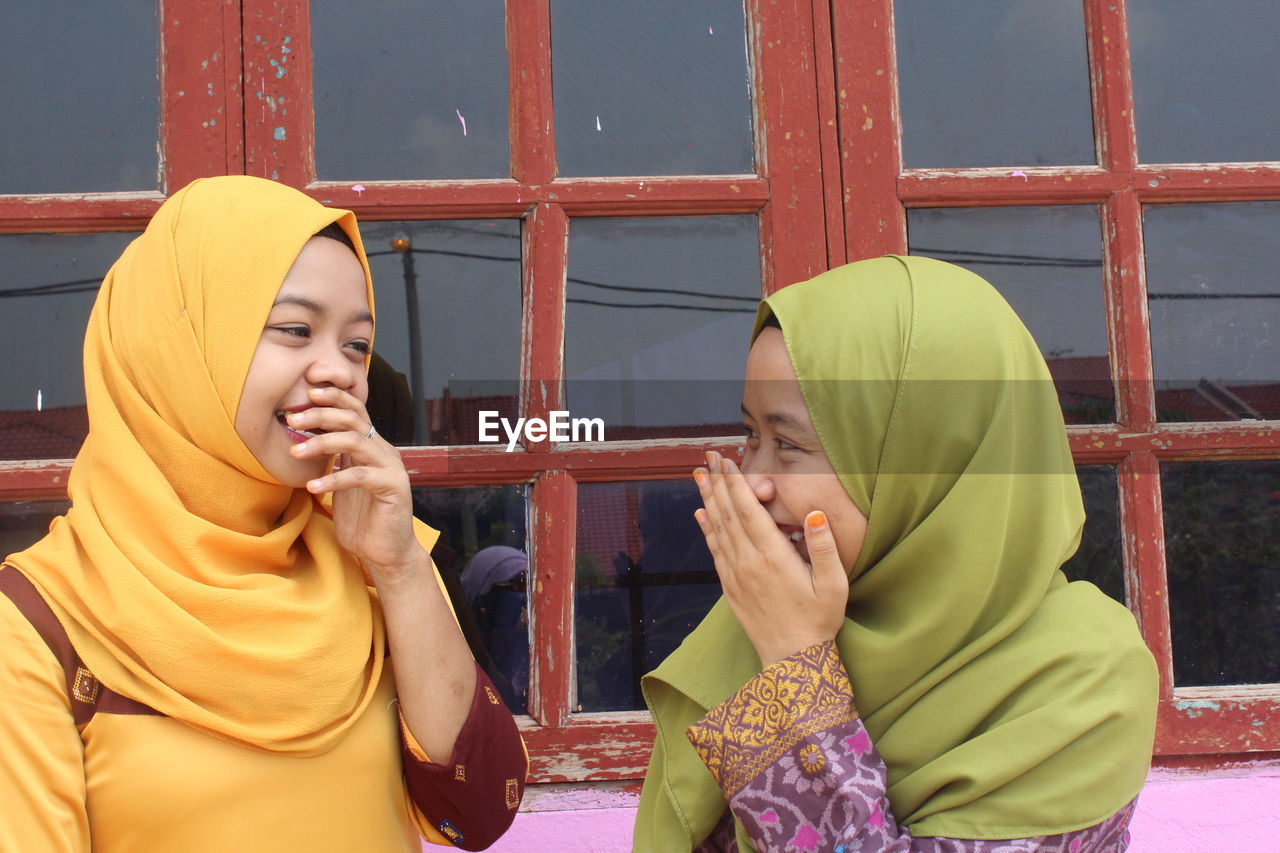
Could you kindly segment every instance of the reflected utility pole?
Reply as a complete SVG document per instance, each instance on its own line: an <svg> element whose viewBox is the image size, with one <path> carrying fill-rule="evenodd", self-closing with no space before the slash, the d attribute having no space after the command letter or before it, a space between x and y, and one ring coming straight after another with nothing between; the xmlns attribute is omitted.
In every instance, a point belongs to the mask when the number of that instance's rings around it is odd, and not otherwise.
<svg viewBox="0 0 1280 853"><path fill-rule="evenodd" d="M420 319L418 304L417 279L411 241L406 238L397 238L390 241L391 249L402 256L403 270L407 309L410 359L409 374L412 401L414 446L422 446L426 444L425 396L423 391L421 334L419 325Z"/></svg>

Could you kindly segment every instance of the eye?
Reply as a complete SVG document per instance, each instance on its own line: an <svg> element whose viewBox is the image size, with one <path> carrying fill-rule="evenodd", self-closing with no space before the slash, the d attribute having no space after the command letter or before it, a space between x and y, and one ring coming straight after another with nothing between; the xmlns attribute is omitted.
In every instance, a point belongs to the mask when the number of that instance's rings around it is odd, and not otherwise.
<svg viewBox="0 0 1280 853"><path fill-rule="evenodd" d="M743 428L746 438L746 442L749 447L754 447L758 446L760 440L759 436L753 428L745 424L744 423Z"/></svg>
<svg viewBox="0 0 1280 853"><path fill-rule="evenodd" d="M310 328L305 325L278 325L270 327L271 330L280 332L293 337L302 338L306 338L310 336Z"/></svg>
<svg viewBox="0 0 1280 853"><path fill-rule="evenodd" d="M801 449L799 447L781 438L775 438L774 440L775 444L780 451L799 450Z"/></svg>
<svg viewBox="0 0 1280 853"><path fill-rule="evenodd" d="M363 357L369 355L371 352L371 344L365 340L355 340L350 342L346 345L354 351L358 353Z"/></svg>

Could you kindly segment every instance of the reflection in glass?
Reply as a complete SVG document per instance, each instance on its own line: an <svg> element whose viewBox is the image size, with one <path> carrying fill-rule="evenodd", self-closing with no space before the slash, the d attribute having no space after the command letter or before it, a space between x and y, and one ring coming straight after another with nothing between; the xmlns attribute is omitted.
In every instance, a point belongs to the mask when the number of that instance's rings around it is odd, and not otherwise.
<svg viewBox="0 0 1280 853"><path fill-rule="evenodd" d="M40 2L6 3L4 27L0 27L0 108L5 130L0 135L0 193L47 193L154 190L160 187L158 150L159 112L159 25L157 0L115 0L87 5L79 0L44 0ZM209 121L215 123L222 118L210 98ZM205 93L192 91L186 97L203 97Z"/></svg>
<svg viewBox="0 0 1280 853"><path fill-rule="evenodd" d="M624 0L552 0L552 55L557 155L560 174L570 176L742 174L754 171L751 98L742 0L647 0L641 4Z"/></svg>
<svg viewBox="0 0 1280 853"><path fill-rule="evenodd" d="M420 487L413 489L414 514L441 533L431 554L447 589L473 655L497 687L512 713L527 712L529 649L527 591L528 566L527 553L526 490L524 484L466 488Z"/></svg>
<svg viewBox="0 0 1280 853"><path fill-rule="evenodd" d="M1280 461L1168 463L1160 465L1175 686L1192 686L1280 682L1280 563Z"/></svg>
<svg viewBox="0 0 1280 853"><path fill-rule="evenodd" d="M937 258L964 266L989 281L1006 299L1035 338L1053 376L1066 423L1101 423L1114 421L1114 390L1110 377L1102 271L1101 227L1096 207L1082 206L918 209L908 210L909 253Z"/></svg>
<svg viewBox="0 0 1280 853"><path fill-rule="evenodd" d="M360 226L374 281L377 312L376 360L371 369L371 413L380 432L396 445L477 444L478 411L489 408L508 418L515 418L521 346L521 253L519 220L457 220L441 221L364 222Z"/></svg>
<svg viewBox="0 0 1280 853"><path fill-rule="evenodd" d="M580 485L577 518L575 616L578 711L643 710L639 679L668 656L707 613L721 593L710 552L691 514L702 503L692 481L671 480Z"/></svg>
<svg viewBox="0 0 1280 853"><path fill-rule="evenodd" d="M565 341L566 396L574 417L602 418L607 440L698 435L728 435L741 433L739 409L744 365L761 284L757 219L751 215L576 219L570 225Z"/></svg>
<svg viewBox="0 0 1280 853"><path fill-rule="evenodd" d="M1119 516L1119 501L1116 468L1109 465L1080 466L1077 470L1086 516L1081 542L1077 551L1061 568L1070 581L1084 580L1093 583L1106 594L1122 604L1126 601L1123 571Z"/></svg>
<svg viewBox="0 0 1280 853"><path fill-rule="evenodd" d="M1149 206L1144 211L1144 233L1152 354L1158 414L1162 421L1188 421L1280 418L1280 288L1274 275L1280 261L1275 235L1280 227L1280 202Z"/></svg>
<svg viewBox="0 0 1280 853"><path fill-rule="evenodd" d="M895 0L894 11L905 166L910 167L974 167L1016 165L1080 165L1096 163L1082 4L1048 0L986 0L964 3L938 3L919 0ZM892 116L867 115L866 122L892 122Z"/></svg>
<svg viewBox="0 0 1280 853"><path fill-rule="evenodd" d="M54 518L65 513L70 507L69 502L62 500L56 501L27 501L0 503L0 558L24 549L35 543L47 533L49 525Z"/></svg>
<svg viewBox="0 0 1280 853"><path fill-rule="evenodd" d="M1280 68L1274 60L1275 45L1280 36L1280 6L1272 0L1237 0L1215 12L1196 0L1127 0L1126 6L1134 92L1134 112L1140 161L1152 163L1189 162L1275 161L1278 157L1276 141L1280 136L1280 115L1274 107L1280 88Z"/></svg>
<svg viewBox="0 0 1280 853"><path fill-rule="evenodd" d="M0 459L73 458L87 433L82 364L82 344L90 312L103 276L136 234L131 233L0 235L0 256L4 265L4 280L0 287L0 363L5 364L5 379L0 384Z"/></svg>
<svg viewBox="0 0 1280 853"><path fill-rule="evenodd" d="M376 4L315 0L310 5L315 101L315 159L319 179L412 179L501 178L510 176L508 133L508 73L503 0L469 0L465 3L416 0L384 0Z"/></svg>

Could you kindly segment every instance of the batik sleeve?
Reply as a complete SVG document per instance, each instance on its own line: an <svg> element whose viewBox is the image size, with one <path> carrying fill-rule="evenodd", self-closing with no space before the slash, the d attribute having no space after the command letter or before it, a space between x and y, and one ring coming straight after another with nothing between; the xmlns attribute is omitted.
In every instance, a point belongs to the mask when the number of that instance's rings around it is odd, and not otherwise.
<svg viewBox="0 0 1280 853"><path fill-rule="evenodd" d="M925 837L915 838L896 822L886 794L886 768L857 714L850 682L833 641L811 647L769 666L730 698L688 729L687 736L723 790L731 812L758 851L834 851L838 853L1118 853L1128 846L1127 828L1134 802L1099 825L1067 834L1011 840L989 841ZM721 825L699 849L699 853L737 850L733 832Z"/></svg>

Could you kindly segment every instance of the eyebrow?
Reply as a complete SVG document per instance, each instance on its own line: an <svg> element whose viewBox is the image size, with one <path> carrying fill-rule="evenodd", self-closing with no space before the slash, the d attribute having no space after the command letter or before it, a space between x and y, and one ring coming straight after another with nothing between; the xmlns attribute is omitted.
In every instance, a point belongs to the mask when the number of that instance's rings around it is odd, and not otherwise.
<svg viewBox="0 0 1280 853"><path fill-rule="evenodd" d="M283 295L276 299L272 307L290 304L299 306L323 317L327 312L322 305L306 297L291 295ZM349 322L353 323L360 322L373 322L373 315L367 311L357 313L350 318Z"/></svg>
<svg viewBox="0 0 1280 853"><path fill-rule="evenodd" d="M813 428L795 417L785 413L777 413L772 412L764 414L761 420L768 424L795 430L808 434L814 434ZM742 414L747 417L754 417L746 408L744 403L740 405Z"/></svg>

